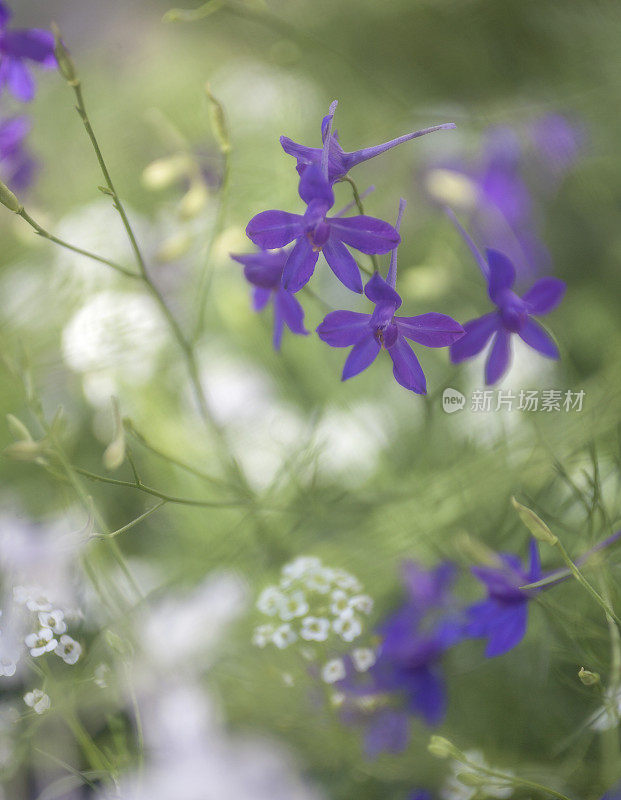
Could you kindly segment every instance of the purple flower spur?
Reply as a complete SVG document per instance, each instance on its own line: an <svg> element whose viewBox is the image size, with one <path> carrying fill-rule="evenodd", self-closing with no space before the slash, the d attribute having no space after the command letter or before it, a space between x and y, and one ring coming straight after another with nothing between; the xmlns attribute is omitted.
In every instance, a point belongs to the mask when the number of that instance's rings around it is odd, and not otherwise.
<svg viewBox="0 0 621 800"><path fill-rule="evenodd" d="M467 241L488 283L488 293L491 300L496 306L496 310L464 324L465 335L450 347L450 356L452 363L458 363L479 354L492 338L493 342L485 367L485 380L488 385L496 383L508 370L511 358L510 342L512 334L517 334L527 344L541 354L552 359L559 359L559 351L553 339L532 317L547 314L560 304L567 285L559 279L551 277L539 279L521 298L513 291L516 275L514 266L504 254L492 249L486 250L487 262L478 251L468 236Z"/></svg>
<svg viewBox="0 0 621 800"><path fill-rule="evenodd" d="M321 252L335 275L348 289L362 293L362 282L358 265L346 245L367 254L380 254L390 252L400 240L398 232L388 223L370 216L362 215L347 218L326 216L334 204L334 195L320 165L315 164L302 174L299 185L299 194L308 207L303 215L276 210L261 212L250 221L246 229L247 236L261 249L281 248L295 240L284 267L283 284L288 291L297 292L310 280Z"/></svg>
<svg viewBox="0 0 621 800"><path fill-rule="evenodd" d="M365 286L365 296L375 304L375 310L370 314L348 311L336 311L328 314L317 329L319 337L331 347L344 347L353 346L344 366L342 379L346 380L362 372L375 360L381 349L386 349L393 362L393 374L398 383L407 389L419 394L426 394L426 380L421 366L407 340L430 347L446 347L457 341L463 334L463 328L450 317L434 312L412 317L395 317L395 311L402 305L402 300L396 290L397 264L397 248L392 251L389 270L385 280L377 271ZM405 203L401 201L397 223L399 229Z"/></svg>
<svg viewBox="0 0 621 800"><path fill-rule="evenodd" d="M27 62L32 62L48 68L53 68L57 65L54 53L54 38L51 32L40 29L8 29L7 27L12 15L10 8L0 0L0 92L5 86L19 101L30 102L35 96L35 84Z"/></svg>
<svg viewBox="0 0 621 800"><path fill-rule="evenodd" d="M244 274L249 283L254 286L253 299L253 306L256 311L261 311L272 299L274 310L274 319L273 342L275 350L280 349L284 329L286 325L293 334L308 335L308 331L304 327L304 310L293 294L283 288L281 282L283 269L289 255L284 249L271 252L263 251L258 253L239 255L231 254L231 258L244 266Z"/></svg>
<svg viewBox="0 0 621 800"><path fill-rule="evenodd" d="M453 129L457 126L453 123L446 123L416 131L397 138L382 144L346 153L341 146L336 131L331 132L331 125L336 106L335 102L331 105L329 113L322 121L322 140L324 145L329 141L328 179L331 184L337 181L344 179L348 171L355 166L371 159L405 142L439 130ZM286 136L280 136L280 142L285 152L297 159L297 170L301 176L310 165L321 163L323 148L315 148L302 145L296 143Z"/></svg>

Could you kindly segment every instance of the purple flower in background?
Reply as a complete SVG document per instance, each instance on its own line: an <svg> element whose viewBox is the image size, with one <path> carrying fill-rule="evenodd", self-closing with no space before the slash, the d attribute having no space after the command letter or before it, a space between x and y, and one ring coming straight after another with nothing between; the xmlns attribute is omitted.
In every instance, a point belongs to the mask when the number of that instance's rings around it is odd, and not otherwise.
<svg viewBox="0 0 621 800"><path fill-rule="evenodd" d="M426 394L426 379L418 359L406 340L410 340L429 347L447 347L464 335L462 327L450 317L437 313L429 313L412 317L395 317L395 312L403 302L396 290L397 252L396 246L392 252L390 265L386 281L377 271L365 286L365 296L375 304L375 310L370 314L348 311L337 311L329 313L317 329L319 337L331 347L344 347L353 346L344 366L342 379L346 380L360 373L373 362L382 348L386 349L393 362L393 374L398 383L407 389L419 394ZM396 229L399 229L405 203L401 201Z"/></svg>
<svg viewBox="0 0 621 800"><path fill-rule="evenodd" d="M432 800L432 794L427 790L420 789L415 791L409 796L408 800Z"/></svg>
<svg viewBox="0 0 621 800"><path fill-rule="evenodd" d="M57 65L54 53L54 38L51 32L39 29L22 29L10 30L6 28L12 16L10 8L0 0L0 91L6 86L9 90L18 100L26 102L30 101L34 98L35 90L35 85L27 62L33 62L47 68L53 68Z"/></svg>
<svg viewBox="0 0 621 800"><path fill-rule="evenodd" d="M398 233L389 223L364 215L347 218L326 216L334 202L334 194L319 165L315 164L300 177L299 194L308 207L304 215L275 210L271 210L260 213L251 220L246 229L246 233L253 242L263 250L282 247L295 240L295 244L288 257L283 274L283 284L290 292L297 292L310 280L321 251L338 279L352 291L362 293L362 283L358 266L345 244L367 254L388 253L400 240Z"/></svg>
<svg viewBox="0 0 621 800"><path fill-rule="evenodd" d="M272 299L274 308L274 325L273 342L275 350L279 350L285 325L295 334L308 335L308 331L304 327L304 311L297 299L281 285L282 273L289 254L283 250L271 252L263 251L258 253L241 255L231 254L231 258L244 266L244 274L249 283L254 286L253 299L253 306L256 311L261 311Z"/></svg>
<svg viewBox="0 0 621 800"><path fill-rule="evenodd" d="M495 383L507 372L511 357L510 342L512 334L518 334L525 343L546 357L554 359L559 359L558 349L552 338L531 316L550 313L561 301L566 287L564 281L551 277L539 279L521 298L513 290L516 276L514 266L504 254L492 249L487 249L487 264L472 243L468 241L488 282L489 297L496 306L496 310L464 324L465 335L450 347L450 358L453 363L458 363L479 354L493 337L493 343L485 366L485 379L488 386Z"/></svg>
<svg viewBox="0 0 621 800"><path fill-rule="evenodd" d="M562 114L552 113L543 116L533 122L531 134L543 166L555 175L560 176L574 165L585 143L586 134L582 126L577 121L572 121Z"/></svg>
<svg viewBox="0 0 621 800"><path fill-rule="evenodd" d="M452 129L456 127L454 123L447 123L416 131L397 138L385 143L351 152L345 152L342 148L338 139L338 132L331 132L331 123L335 106L333 102L328 115L322 120L322 148L315 148L302 145L296 143L286 136L280 136L280 142L285 152L297 159L297 170L301 176L308 166L321 163L323 150L328 139L329 145L328 176L330 184L343 179L351 168L391 149L402 143L439 130Z"/></svg>
<svg viewBox="0 0 621 800"><path fill-rule="evenodd" d="M504 654L520 643L526 632L529 602L541 589L524 591L518 587L538 581L543 577L541 567L537 542L533 539L530 543L530 557L528 566L523 566L521 561L517 556L505 553L500 554L498 567L478 566L472 568L473 575L485 585L488 595L487 599L472 606L467 611L469 622L467 628L467 635L477 638L487 638L485 654L489 658Z"/></svg>
<svg viewBox="0 0 621 800"><path fill-rule="evenodd" d="M24 146L25 140L31 130L31 122L27 117L21 116L15 118L0 120L0 171L3 181L14 191L18 192L27 189L32 183L37 163Z"/></svg>

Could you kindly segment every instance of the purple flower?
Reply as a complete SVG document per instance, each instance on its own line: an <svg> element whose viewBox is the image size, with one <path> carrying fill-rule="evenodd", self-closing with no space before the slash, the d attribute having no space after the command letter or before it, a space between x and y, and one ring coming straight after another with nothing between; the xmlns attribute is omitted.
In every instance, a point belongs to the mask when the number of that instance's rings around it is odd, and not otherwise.
<svg viewBox="0 0 621 800"><path fill-rule="evenodd" d="M13 118L0 121L0 167L2 179L12 190L18 192L27 189L32 183L37 163L24 146L25 140L31 128L30 120L24 116Z"/></svg>
<svg viewBox="0 0 621 800"><path fill-rule="evenodd" d="M322 120L322 141L324 146L329 138L329 147L328 176L330 184L343 179L351 168L391 149L402 143L439 130L456 128L455 123L448 123L435 126L410 133L385 143L351 152L345 152L340 145L337 131L331 132L331 123L334 112L335 105L333 102L328 115ZM297 158L297 170L301 176L309 166L321 162L323 148L314 148L298 144L285 136L280 136L280 142L285 152Z"/></svg>
<svg viewBox="0 0 621 800"><path fill-rule="evenodd" d="M273 342L275 350L279 350L285 325L295 334L308 335L308 331L304 327L304 312L301 305L293 295L282 287L281 282L283 269L288 257L288 253L282 249L273 252L263 251L258 253L242 255L230 254L233 259L244 266L244 274L249 283L254 286L253 299L253 306L256 311L260 311L273 299L274 313L274 325Z"/></svg>
<svg viewBox="0 0 621 800"><path fill-rule="evenodd" d="M44 67L53 68L57 65L54 53L54 38L51 32L39 29L24 29L8 30L7 26L10 20L12 13L8 6L0 0L0 92L5 85L17 99L26 102L30 101L34 98L35 90L34 80L27 65L28 60Z"/></svg>
<svg viewBox="0 0 621 800"><path fill-rule="evenodd" d="M394 247L386 281L377 271L365 286L365 294L375 305L375 311L371 314L348 311L336 311L328 314L316 330L322 340L332 347L344 347L353 346L344 366L342 379L346 380L360 373L373 362L382 348L387 350L393 362L393 374L398 383L417 394L426 394L426 379L418 359L406 340L410 340L429 347L447 347L464 335L462 327L450 317L434 312L412 317L395 317L395 312L403 303L396 289L397 251ZM402 200L397 224L399 230L404 205Z"/></svg>
<svg viewBox="0 0 621 800"><path fill-rule="evenodd" d="M246 229L247 236L263 250L283 247L292 241L296 242L287 259L283 274L283 284L290 292L297 292L308 282L314 271L318 256L322 252L334 274L346 287L361 294L363 287L358 266L345 244L367 254L388 253L400 240L398 233L389 223L364 215L347 218L326 216L334 202L333 192L319 164L313 164L300 178L299 195L307 205L307 211L302 215L276 210L271 210L260 213L251 220Z"/></svg>
<svg viewBox="0 0 621 800"><path fill-rule="evenodd" d="M427 790L420 789L415 791L409 796L408 800L432 800L432 794Z"/></svg>
<svg viewBox="0 0 621 800"><path fill-rule="evenodd" d="M443 719L446 708L446 692L440 661L444 653L463 638L466 621L461 612L455 610L450 589L455 577L455 567L449 563L443 563L428 572L414 562L406 562L402 568L407 595L403 605L385 620L378 630L382 640L375 663L365 675L356 675L353 669L349 668L347 677L338 685L348 698L363 697L378 697L378 709L366 721L365 748L368 755L373 757L384 751L399 752L406 748L409 738L409 715L420 715L428 725L436 725ZM360 715L352 715L355 721Z"/></svg>
<svg viewBox="0 0 621 800"><path fill-rule="evenodd" d="M510 336L517 333L524 342L548 358L559 359L558 348L550 336L531 316L550 313L561 301L566 287L564 281L551 277L541 278L521 298L513 290L516 275L514 266L504 254L492 249L487 249L487 265L479 255L479 264L487 279L489 296L497 310L464 324L465 335L450 347L451 362L458 363L481 352L493 337L493 343L486 363L485 378L487 385L495 384L506 372L510 363Z"/></svg>
<svg viewBox="0 0 621 800"><path fill-rule="evenodd" d="M537 542L533 539L530 543L530 557L528 566L523 566L521 560L515 555L503 553L499 556L500 562L497 567L479 566L472 568L473 575L485 585L488 595L487 599L472 606L467 611L469 622L467 628L467 635L476 638L487 638L485 654L489 658L506 653L521 642L526 632L529 602L541 589L524 591L518 587L538 581L542 578L542 573Z"/></svg>

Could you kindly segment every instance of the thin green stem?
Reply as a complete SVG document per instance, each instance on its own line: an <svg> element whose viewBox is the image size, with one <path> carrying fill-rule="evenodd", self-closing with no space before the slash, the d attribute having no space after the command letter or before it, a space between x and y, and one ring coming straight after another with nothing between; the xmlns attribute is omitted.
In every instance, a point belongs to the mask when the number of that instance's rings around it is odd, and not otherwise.
<svg viewBox="0 0 621 800"><path fill-rule="evenodd" d="M542 784L485 767L478 763L469 759L464 756L462 762L477 773L489 776L501 780L506 783L531 789L548 794L560 800L571 800L567 796L553 789Z"/></svg>
<svg viewBox="0 0 621 800"><path fill-rule="evenodd" d="M162 499L152 507L126 525L112 532L94 536L95 538L112 539L130 530L134 527L157 511L169 502L169 501Z"/></svg>
<svg viewBox="0 0 621 800"><path fill-rule="evenodd" d="M360 214L364 216L365 212L361 196L353 179L349 176L345 176L342 180L350 184L352 191L355 204ZM378 261L376 255L372 254L370 257L375 271L379 271ZM371 277L374 273L370 271L363 266L358 264L361 270Z"/></svg>
<svg viewBox="0 0 621 800"><path fill-rule="evenodd" d="M215 508L228 508L248 505L250 501L240 500L220 501L204 500L178 497L162 492L139 481L126 481L99 475L78 467L73 467L76 473L90 480L103 483L110 485L134 489L158 498L162 501L180 505ZM103 538L110 538L109 534Z"/></svg>
<svg viewBox="0 0 621 800"><path fill-rule="evenodd" d="M607 617L610 617L617 625L621 626L621 621L614 611L584 576L570 557L562 543L557 539L555 545L559 551L568 568L574 577L593 598L603 610Z"/></svg>
<svg viewBox="0 0 621 800"><path fill-rule="evenodd" d="M86 257L103 264L128 277L135 279L140 279L140 275L108 259L71 244L50 233L34 220L23 207L18 213L35 231L39 236L48 240L53 243L78 254Z"/></svg>

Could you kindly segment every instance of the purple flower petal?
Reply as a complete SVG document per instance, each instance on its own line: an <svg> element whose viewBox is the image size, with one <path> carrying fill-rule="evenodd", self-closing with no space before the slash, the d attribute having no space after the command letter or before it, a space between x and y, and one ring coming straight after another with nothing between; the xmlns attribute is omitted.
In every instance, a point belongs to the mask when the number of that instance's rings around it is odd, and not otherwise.
<svg viewBox="0 0 621 800"><path fill-rule="evenodd" d="M1 57L6 63L5 67L6 83L13 96L23 102L28 102L32 101L35 95L36 85L27 67L17 58Z"/></svg>
<svg viewBox="0 0 621 800"><path fill-rule="evenodd" d="M243 254L230 254L231 258L244 266L244 274L247 280L254 285L272 290L279 286L285 262L288 254L283 249L276 252L263 252Z"/></svg>
<svg viewBox="0 0 621 800"><path fill-rule="evenodd" d="M445 682L436 670L432 670L427 665L413 670L409 678L410 709L420 714L429 726L434 726L440 723L446 714L446 695Z"/></svg>
<svg viewBox="0 0 621 800"><path fill-rule="evenodd" d="M446 347L463 337L465 329L450 317L439 313L432 312L412 317L399 317L394 320L402 335L411 340L429 347Z"/></svg>
<svg viewBox="0 0 621 800"><path fill-rule="evenodd" d="M317 332L321 340L334 347L342 347L354 345L364 336L368 335L370 315L348 311L336 311L328 314L318 327Z"/></svg>
<svg viewBox="0 0 621 800"><path fill-rule="evenodd" d="M485 652L486 657L491 658L504 654L521 642L526 632L528 616L528 602L506 604L498 614L489 629L487 646Z"/></svg>
<svg viewBox="0 0 621 800"><path fill-rule="evenodd" d="M548 358L557 359L560 357L557 345L546 331L533 319L529 319L519 332L519 335L524 342Z"/></svg>
<svg viewBox="0 0 621 800"><path fill-rule="evenodd" d="M314 201L319 201L324 204L327 208L331 208L334 203L334 195L329 183L322 173L321 168L319 164L311 164L303 173L299 182L298 192L302 200L308 204Z"/></svg>
<svg viewBox="0 0 621 800"><path fill-rule="evenodd" d="M32 125L31 120L25 116L21 116L3 121L0 125L0 158L5 156L18 150L31 129Z"/></svg>
<svg viewBox="0 0 621 800"><path fill-rule="evenodd" d="M270 210L259 213L251 219L246 228L246 233L253 243L262 249L270 249L283 247L303 234L302 217L297 214L276 210Z"/></svg>
<svg viewBox="0 0 621 800"><path fill-rule="evenodd" d="M536 282L524 295L522 299L528 305L529 313L536 314L546 314L553 310L562 301L566 288L566 284L559 279L551 277L546 277Z"/></svg>
<svg viewBox="0 0 621 800"><path fill-rule="evenodd" d="M375 758L382 752L400 753L407 747L410 736L408 717L405 713L390 709L386 709L376 714L372 719L367 729L365 737L365 752L371 758Z"/></svg>
<svg viewBox="0 0 621 800"><path fill-rule="evenodd" d="M379 272L375 272L364 288L364 292L368 299L377 305L392 306L393 312L403 304L401 298L394 288L388 284L386 280L381 276Z"/></svg>
<svg viewBox="0 0 621 800"><path fill-rule="evenodd" d="M355 376L367 368L376 358L381 348L373 335L370 332L369 335L359 340L352 349L347 358L343 369L342 378L343 381Z"/></svg>
<svg viewBox="0 0 621 800"><path fill-rule="evenodd" d="M398 383L407 389L419 394L426 394L426 381L424 373L416 356L403 336L398 336L395 343L388 351L393 362L393 374Z"/></svg>
<svg viewBox="0 0 621 800"><path fill-rule="evenodd" d="M510 349L510 334L501 327L496 334L491 350L486 363L485 372L486 385L491 385L497 382L504 374L507 370L509 365L511 352Z"/></svg>
<svg viewBox="0 0 621 800"><path fill-rule="evenodd" d="M0 0L0 28L5 27L10 20L12 16L12 12L9 6L5 3Z"/></svg>
<svg viewBox="0 0 621 800"><path fill-rule="evenodd" d="M253 292L253 309L258 312L264 309L271 297L272 291L268 289L260 287L256 287Z"/></svg>
<svg viewBox="0 0 621 800"><path fill-rule="evenodd" d="M528 582L534 582L539 580L542 576L541 560L537 541L533 538L530 542L529 547L529 559Z"/></svg>
<svg viewBox="0 0 621 800"><path fill-rule="evenodd" d="M304 326L304 311L298 300L290 293L281 288L275 295L275 308L278 314L280 315L291 332L298 335L308 335L308 332Z"/></svg>
<svg viewBox="0 0 621 800"><path fill-rule="evenodd" d="M0 42L0 51L7 56L22 59L28 59L49 66L54 54L54 38L51 32L39 29L5 31Z"/></svg>
<svg viewBox="0 0 621 800"><path fill-rule="evenodd" d="M355 260L344 244L332 236L327 242L322 249L323 254L336 277L348 288L352 291L359 293L363 291L359 268Z"/></svg>
<svg viewBox="0 0 621 800"><path fill-rule="evenodd" d="M500 323L498 315L495 311L477 319L471 320L463 325L464 335L451 345L450 350L450 361L455 364L474 356L483 350L498 327Z"/></svg>
<svg viewBox="0 0 621 800"><path fill-rule="evenodd" d="M502 292L511 288L514 284L516 275L514 266L508 258L502 253L493 249L486 249L486 255L490 271L489 274L489 295L494 303Z"/></svg>
<svg viewBox="0 0 621 800"><path fill-rule="evenodd" d="M319 256L319 252L314 250L307 239L304 237L298 240L290 253L285 265L282 278L283 286L287 291L294 293L300 290L310 279L314 271Z"/></svg>
<svg viewBox="0 0 621 800"><path fill-rule="evenodd" d="M329 219L332 235L345 243L366 254L380 254L387 253L399 244L400 236L393 226L382 220L364 215L348 218L333 217Z"/></svg>
<svg viewBox="0 0 621 800"><path fill-rule="evenodd" d="M322 148L314 148L298 144L286 136L281 136L280 139L281 146L286 153L304 162L308 165L314 163L318 163L321 159Z"/></svg>

